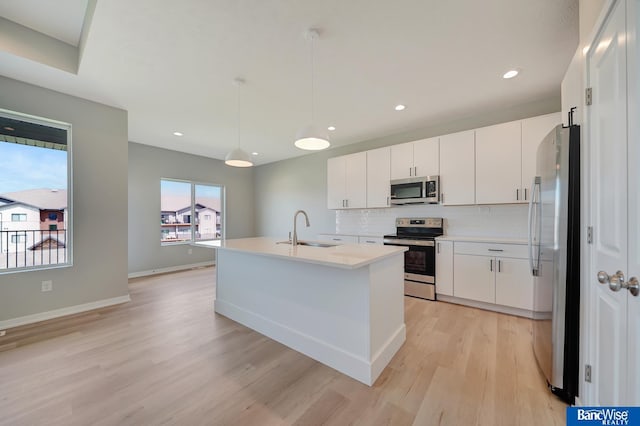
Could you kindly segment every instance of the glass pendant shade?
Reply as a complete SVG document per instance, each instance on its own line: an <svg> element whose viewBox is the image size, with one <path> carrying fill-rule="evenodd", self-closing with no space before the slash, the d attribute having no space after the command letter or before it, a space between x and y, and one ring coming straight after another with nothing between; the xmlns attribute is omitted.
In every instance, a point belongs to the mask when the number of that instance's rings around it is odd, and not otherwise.
<svg viewBox="0 0 640 426"><path fill-rule="evenodd" d="M327 135L316 126L312 124L310 124L301 129L298 133L294 144L297 148L305 150L322 150L328 148L330 145Z"/></svg>
<svg viewBox="0 0 640 426"><path fill-rule="evenodd" d="M236 148L227 154L225 158L225 164L235 167L249 167L253 166L252 158L249 154L240 148Z"/></svg>

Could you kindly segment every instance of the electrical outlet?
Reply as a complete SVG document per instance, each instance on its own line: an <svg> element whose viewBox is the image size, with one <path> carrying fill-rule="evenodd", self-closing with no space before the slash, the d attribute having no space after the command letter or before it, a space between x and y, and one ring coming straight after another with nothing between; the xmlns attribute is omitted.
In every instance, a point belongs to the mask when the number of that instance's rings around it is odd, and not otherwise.
<svg viewBox="0 0 640 426"><path fill-rule="evenodd" d="M51 280L45 280L47 281L42 281L41 290L43 292L47 292L52 291L53 287L52 282Z"/></svg>
<svg viewBox="0 0 640 426"><path fill-rule="evenodd" d="M192 248L188 248L188 254L191 255L193 251Z"/></svg>

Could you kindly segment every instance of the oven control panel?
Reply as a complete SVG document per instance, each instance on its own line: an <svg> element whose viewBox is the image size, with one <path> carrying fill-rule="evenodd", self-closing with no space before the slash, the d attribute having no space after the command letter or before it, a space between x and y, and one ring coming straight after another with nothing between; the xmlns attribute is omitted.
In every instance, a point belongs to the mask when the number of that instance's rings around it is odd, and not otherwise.
<svg viewBox="0 0 640 426"><path fill-rule="evenodd" d="M403 227L414 227L437 228L443 228L443 218L396 218L396 227L400 228Z"/></svg>

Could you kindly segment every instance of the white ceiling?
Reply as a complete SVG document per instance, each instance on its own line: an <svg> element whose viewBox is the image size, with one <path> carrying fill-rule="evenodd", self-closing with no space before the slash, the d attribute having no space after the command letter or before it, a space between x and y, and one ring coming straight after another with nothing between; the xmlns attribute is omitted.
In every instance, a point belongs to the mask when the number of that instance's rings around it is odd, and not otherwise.
<svg viewBox="0 0 640 426"><path fill-rule="evenodd" d="M578 44L578 0L394 0L182 0L105 0L97 2L77 76L0 50L0 74L23 81L129 110L129 140L220 159L237 144L236 90L232 79L242 76L247 82L241 89L241 146L248 151L259 151L258 165L307 153L294 148L293 141L298 128L310 121L310 46L302 35L310 27L321 28L321 37L315 44L316 96L316 124L337 127L330 135L335 147L455 119L559 95L561 79ZM88 1L13 0L0 3L0 15L52 36L77 43L80 33L64 34L47 27L53 22L64 22L70 15L83 16ZM504 81L501 74L514 67L522 69L520 77ZM10 14L7 4L30 3L21 13ZM392 108L402 102L408 108L398 113ZM174 130L185 134L181 138L173 135Z"/></svg>

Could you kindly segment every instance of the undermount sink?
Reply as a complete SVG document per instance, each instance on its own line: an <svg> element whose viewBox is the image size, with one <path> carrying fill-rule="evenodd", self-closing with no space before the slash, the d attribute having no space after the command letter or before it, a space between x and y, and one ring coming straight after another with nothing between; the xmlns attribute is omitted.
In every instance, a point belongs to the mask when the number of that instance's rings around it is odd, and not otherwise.
<svg viewBox="0 0 640 426"><path fill-rule="evenodd" d="M338 245L336 244L326 243L311 241L301 241L299 240L297 245L325 248L334 247ZM286 241L282 241L275 243L278 244L292 244L292 242L288 240Z"/></svg>

